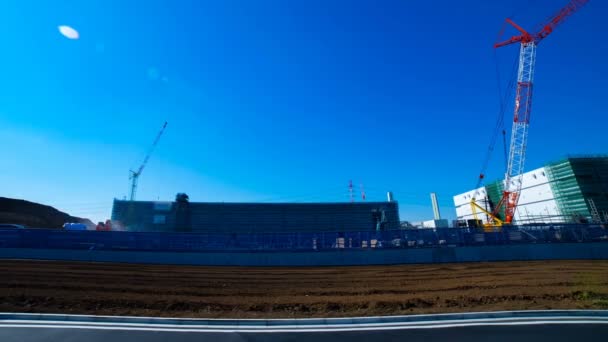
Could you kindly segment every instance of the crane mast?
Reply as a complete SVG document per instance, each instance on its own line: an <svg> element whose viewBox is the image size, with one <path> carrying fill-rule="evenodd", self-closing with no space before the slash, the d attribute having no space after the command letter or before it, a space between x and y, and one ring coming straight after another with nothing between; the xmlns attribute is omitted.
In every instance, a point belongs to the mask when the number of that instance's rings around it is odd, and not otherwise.
<svg viewBox="0 0 608 342"><path fill-rule="evenodd" d="M522 181L525 159L532 100L533 88L533 81L536 51L537 46L535 41L521 44L520 51L514 112L514 118L512 127L508 161L504 184L503 200L505 207L505 223L511 223L514 216L522 185Z"/></svg>
<svg viewBox="0 0 608 342"><path fill-rule="evenodd" d="M130 177L131 182L130 195L130 201L134 201L135 199L139 177L143 171L151 155L159 141L167 125L167 122L165 122L155 138L142 163L137 171L130 170Z"/></svg>
<svg viewBox="0 0 608 342"><path fill-rule="evenodd" d="M534 34L529 33L510 19L505 20L521 33L505 41L497 43L493 46L497 48L516 43L520 43L520 50L514 110L514 114L507 165L504 181L504 188L502 196L499 202L491 213L476 203L474 198L471 202L473 213L476 218L476 210L484 211L491 219L490 225L499 225L512 223L517 206L522 186L532 102L534 72L535 66L537 45L553 31L558 25L588 2L590 0L571 0L568 4L558 11L550 20L543 24L541 30ZM500 210L504 205L505 215L503 220L498 218ZM483 173L480 177L480 182L483 178Z"/></svg>

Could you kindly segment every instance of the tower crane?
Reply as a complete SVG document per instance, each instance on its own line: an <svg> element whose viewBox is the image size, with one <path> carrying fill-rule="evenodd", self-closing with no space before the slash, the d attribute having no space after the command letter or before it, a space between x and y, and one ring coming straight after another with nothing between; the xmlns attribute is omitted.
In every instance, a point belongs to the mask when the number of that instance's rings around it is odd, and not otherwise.
<svg viewBox="0 0 608 342"><path fill-rule="evenodd" d="M145 167L151 155L159 141L167 125L165 121L161 129L158 133L146 155L140 167L136 171L130 170L130 175L129 179L131 180L130 197L130 201L134 201L136 193L138 183L138 179Z"/></svg>
<svg viewBox="0 0 608 342"><path fill-rule="evenodd" d="M590 0L572 0L546 22L542 24L542 28L537 33L529 33L509 18L505 21L521 33L505 41L496 43L493 48L498 48L512 44L519 43L520 49L513 121L508 159L504 182L504 189L501 199L491 212L476 203L475 198L470 201L475 218L478 209L483 212L490 218L489 226L499 226L503 224L510 224L513 220L522 186L522 182L532 102L533 84L537 45L550 34L559 25L568 17L585 5ZM499 213L503 205L505 211L504 220L499 218ZM479 177L480 182L484 177L483 172Z"/></svg>

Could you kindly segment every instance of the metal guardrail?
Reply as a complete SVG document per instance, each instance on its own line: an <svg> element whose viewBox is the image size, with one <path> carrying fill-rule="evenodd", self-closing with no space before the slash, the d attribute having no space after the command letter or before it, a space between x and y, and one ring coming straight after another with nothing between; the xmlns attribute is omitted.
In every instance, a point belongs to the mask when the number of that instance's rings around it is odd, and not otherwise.
<svg viewBox="0 0 608 342"><path fill-rule="evenodd" d="M250 251L314 251L368 249L434 248L452 246L468 246L576 242L580 243L608 241L608 229L601 225L545 225L541 226L518 226L504 227L499 231L485 233L482 229L462 228L424 229L411 229L378 231L271 233L173 233L101 231L71 231L52 229L0 229L0 248L31 248L54 249L160 251L185 252Z"/></svg>

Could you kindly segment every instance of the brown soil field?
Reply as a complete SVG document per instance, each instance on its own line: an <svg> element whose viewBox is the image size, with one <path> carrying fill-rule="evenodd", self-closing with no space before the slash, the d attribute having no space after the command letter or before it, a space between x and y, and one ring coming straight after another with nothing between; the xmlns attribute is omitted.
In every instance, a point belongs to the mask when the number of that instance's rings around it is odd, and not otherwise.
<svg viewBox="0 0 608 342"><path fill-rule="evenodd" d="M273 267L217 267L140 265L75 262L0 260L0 312L24 312L187 317L243 318L317 317L354 316L532 309L608 309L608 261L545 261L385 266L297 268Z"/></svg>

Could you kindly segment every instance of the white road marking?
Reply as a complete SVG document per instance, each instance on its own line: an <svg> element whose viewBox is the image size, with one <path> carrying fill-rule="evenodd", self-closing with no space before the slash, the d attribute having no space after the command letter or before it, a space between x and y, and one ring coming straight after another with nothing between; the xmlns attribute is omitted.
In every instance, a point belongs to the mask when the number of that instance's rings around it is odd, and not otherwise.
<svg viewBox="0 0 608 342"><path fill-rule="evenodd" d="M575 318L555 320L543 318L532 318L527 320L515 321L487 320L482 322L468 320L449 323L445 322L425 325L413 324L377 324L373 326L360 324L347 325L309 326L259 327L248 326L244 327L226 326L201 326L197 328L195 325L153 325L149 324L129 325L108 324L102 325L62 322L58 324L40 323L34 324L0 323L0 328L39 328L72 329L109 330L136 331L190 332L245 333L274 333L321 332L360 331L402 330L421 329L433 329L482 326L506 326L529 325L587 324L608 324L608 319L601 320L585 318Z"/></svg>
<svg viewBox="0 0 608 342"><path fill-rule="evenodd" d="M281 328L324 327L357 326L371 326L404 325L428 325L465 322L472 323L520 321L541 320L549 321L560 320L584 320L608 322L608 317L588 316L531 316L529 317L508 317L486 318L455 319L433 320L381 322L368 322L364 323L348 322L341 323L311 324L306 323L298 324L264 324L262 319L259 324L247 324L235 319L235 324L207 324L185 323L181 324L161 323L96 321L60 320L42 320L38 319L34 320L14 319L0 319L0 324L5 323L36 324L63 324L68 325L72 324L89 325L134 326L159 327L175 327L198 326L225 328L236 327L265 328L270 327ZM271 322L275 320L268 320Z"/></svg>
<svg viewBox="0 0 608 342"><path fill-rule="evenodd" d="M608 317L608 310L565 309L567 310L531 310L517 311L507 310L497 311L449 313L425 314L404 315L384 316L335 317L336 318L298 318L297 321L324 320L330 321L345 320L376 319L396 319L405 318L407 319L425 317L464 316L495 316L507 314L511 315L524 314L528 315L535 314L542 314L571 313L586 313L597 312L601 313L604 317ZM248 318L240 319L214 318L194 318L143 316L123 316L101 315L73 314L35 313L26 313L0 312L0 316L13 316L17 315L21 316L44 317L69 317L123 319L152 320L201 321L260 321L265 319ZM276 318L268 320L275 321L293 321L293 318ZM484 317L487 319L494 319L491 317ZM565 317L573 317L568 315Z"/></svg>

